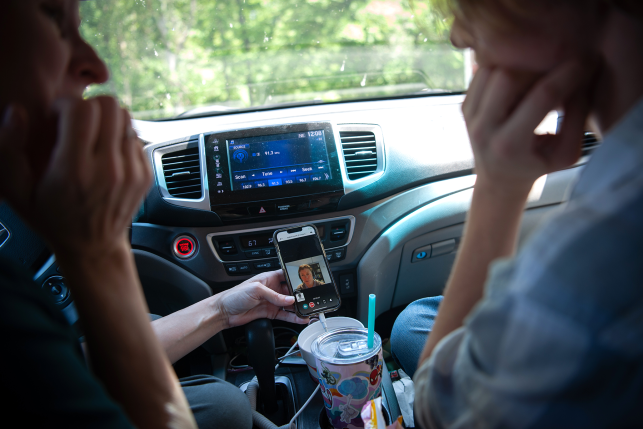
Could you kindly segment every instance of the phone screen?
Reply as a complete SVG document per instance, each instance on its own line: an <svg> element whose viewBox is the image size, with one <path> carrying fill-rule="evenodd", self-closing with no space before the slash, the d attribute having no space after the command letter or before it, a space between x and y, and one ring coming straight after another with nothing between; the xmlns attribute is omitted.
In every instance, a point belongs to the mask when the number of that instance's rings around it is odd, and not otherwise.
<svg viewBox="0 0 643 429"><path fill-rule="evenodd" d="M295 298L295 306L299 315L306 316L322 312L334 311L340 307L341 303L338 291L322 248L322 245L316 230L312 225L275 231L275 242L286 280Z"/></svg>

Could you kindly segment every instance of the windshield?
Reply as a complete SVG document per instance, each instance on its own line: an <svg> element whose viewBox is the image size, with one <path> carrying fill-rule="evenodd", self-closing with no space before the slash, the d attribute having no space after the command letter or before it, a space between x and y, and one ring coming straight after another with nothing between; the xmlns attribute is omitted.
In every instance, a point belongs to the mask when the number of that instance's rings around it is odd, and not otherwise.
<svg viewBox="0 0 643 429"><path fill-rule="evenodd" d="M108 83L88 87L86 95L115 94L137 119L157 119L183 117L281 105L307 104L419 94L432 94L465 90L469 80L468 54L453 48L448 41L449 20L437 11L443 0L310 0L101 0L81 3L81 32L108 65L111 75Z"/></svg>

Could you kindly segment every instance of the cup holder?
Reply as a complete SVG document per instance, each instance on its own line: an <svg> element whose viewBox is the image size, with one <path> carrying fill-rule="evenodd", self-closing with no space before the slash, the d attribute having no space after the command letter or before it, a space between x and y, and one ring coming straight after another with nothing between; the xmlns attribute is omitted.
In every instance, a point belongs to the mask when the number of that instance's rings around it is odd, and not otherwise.
<svg viewBox="0 0 643 429"><path fill-rule="evenodd" d="M319 429L334 429L329 420L326 412L326 408L322 405L319 416ZM387 426L390 425L390 417L386 408L387 407L382 407L383 415Z"/></svg>

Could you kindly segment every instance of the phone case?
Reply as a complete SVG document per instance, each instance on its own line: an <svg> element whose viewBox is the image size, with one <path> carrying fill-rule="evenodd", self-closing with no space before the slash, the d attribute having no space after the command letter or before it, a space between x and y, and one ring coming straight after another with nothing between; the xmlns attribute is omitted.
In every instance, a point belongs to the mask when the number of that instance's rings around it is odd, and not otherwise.
<svg viewBox="0 0 643 429"><path fill-rule="evenodd" d="M331 275L331 281L335 289L338 305L332 308L326 308L306 314L300 313L296 301L293 307L297 315L302 318L308 318L322 313L326 313L336 311L340 308L342 303L338 288L332 275L332 272L328 263L324 247L319 236L319 232L315 225L311 224L309 225L304 225L296 227L284 228L277 230L273 233L273 243L275 246L281 267L284 272L284 277L288 286L291 296L295 296L295 293L289 276L288 276L285 264L282 258L278 240L277 239L277 234L281 232L287 232L294 229L300 229L306 227L312 227L315 231L315 237L319 242L327 269Z"/></svg>

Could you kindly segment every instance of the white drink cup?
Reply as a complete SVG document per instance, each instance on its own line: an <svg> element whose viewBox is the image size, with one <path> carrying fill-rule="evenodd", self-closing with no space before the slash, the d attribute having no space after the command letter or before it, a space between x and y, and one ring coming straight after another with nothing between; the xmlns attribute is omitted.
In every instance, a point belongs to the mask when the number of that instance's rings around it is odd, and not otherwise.
<svg viewBox="0 0 643 429"><path fill-rule="evenodd" d="M317 383L318 381L318 377L315 358L311 352L311 345L315 339L326 332L320 322L314 322L303 330L298 337L298 344L301 351L301 354L307 365L312 379ZM344 328L364 328L363 324L358 320L346 317L328 317L326 320L327 327L329 331Z"/></svg>

